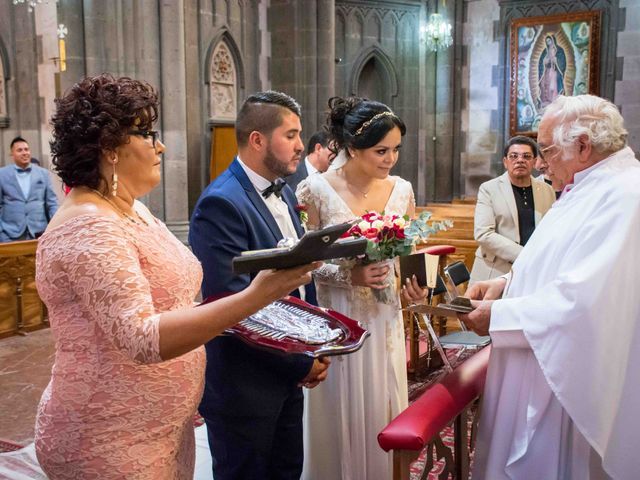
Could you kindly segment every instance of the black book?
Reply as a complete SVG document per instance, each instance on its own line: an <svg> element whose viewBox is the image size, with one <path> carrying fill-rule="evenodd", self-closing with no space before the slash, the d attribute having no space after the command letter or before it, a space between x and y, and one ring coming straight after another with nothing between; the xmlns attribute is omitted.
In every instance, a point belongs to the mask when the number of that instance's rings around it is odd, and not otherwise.
<svg viewBox="0 0 640 480"><path fill-rule="evenodd" d="M404 285L407 278L411 279L415 274L419 285L423 288L435 288L437 279L439 257L422 252L400 257L400 272L402 285Z"/></svg>
<svg viewBox="0 0 640 480"><path fill-rule="evenodd" d="M351 222L332 226L319 230L308 232L293 246L243 252L240 256L233 258L232 263L232 269L235 274L251 273L267 269L281 269L290 268L310 263L314 261L325 260L347 257L353 257L365 254L367 243L366 238L352 238L340 239L341 235L345 233L352 226Z"/></svg>

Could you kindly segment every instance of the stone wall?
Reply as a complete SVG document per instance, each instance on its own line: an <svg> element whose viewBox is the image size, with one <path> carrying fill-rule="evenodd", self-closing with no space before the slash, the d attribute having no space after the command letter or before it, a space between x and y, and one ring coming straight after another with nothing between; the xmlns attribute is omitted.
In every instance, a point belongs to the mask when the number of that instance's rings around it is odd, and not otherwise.
<svg viewBox="0 0 640 480"><path fill-rule="evenodd" d="M465 194L472 197L481 183L495 176L497 172L492 171L492 158L500 150L498 143L501 136L498 130L497 113L500 88L496 81L496 75L499 62L499 42L494 36L499 19L499 8L497 0L467 0L463 38L465 48L465 65L463 69L463 82L460 94L463 99L461 122L463 149L461 153L462 173L465 179Z"/></svg>
<svg viewBox="0 0 640 480"><path fill-rule="evenodd" d="M4 112L0 126L0 166L12 162L10 155L10 142L18 134L28 141L31 147L33 156L42 160L46 166L49 152L41 150L41 140L43 136L41 132L42 117L38 75L39 51L41 47L37 36L34 15L28 12L26 7L20 8L13 7L11 0L0 0L0 59L3 63L3 74Z"/></svg>
<svg viewBox="0 0 640 480"><path fill-rule="evenodd" d="M384 102L400 116L407 126L399 162L393 172L413 183L419 201L423 201L426 193L424 183L419 181L419 163L425 161L424 153L420 154L420 148L418 136L426 114L423 108L424 94L420 87L421 48L419 38L419 26L425 15L420 2L341 0L336 2L336 52L335 93L342 96L351 95L365 96Z"/></svg>
<svg viewBox="0 0 640 480"><path fill-rule="evenodd" d="M628 142L640 160L640 0L620 0L620 21L621 27L617 37L616 64L615 103L619 106L625 119L625 124L629 132Z"/></svg>

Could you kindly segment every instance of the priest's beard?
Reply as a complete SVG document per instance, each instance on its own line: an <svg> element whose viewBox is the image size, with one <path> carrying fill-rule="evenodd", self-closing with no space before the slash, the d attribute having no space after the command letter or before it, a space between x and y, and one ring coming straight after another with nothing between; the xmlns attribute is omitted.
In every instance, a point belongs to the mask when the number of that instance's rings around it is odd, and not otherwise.
<svg viewBox="0 0 640 480"><path fill-rule="evenodd" d="M279 177L283 177L288 176L295 173L295 168L291 169L293 164L289 161L282 161L276 156L271 148L271 145L268 145L266 151L264 162L265 166L273 173Z"/></svg>

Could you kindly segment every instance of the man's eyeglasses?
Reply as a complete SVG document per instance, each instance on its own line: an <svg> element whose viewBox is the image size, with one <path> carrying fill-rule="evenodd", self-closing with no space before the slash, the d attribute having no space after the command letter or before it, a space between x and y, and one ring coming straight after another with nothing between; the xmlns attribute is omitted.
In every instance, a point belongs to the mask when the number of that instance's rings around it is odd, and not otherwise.
<svg viewBox="0 0 640 480"><path fill-rule="evenodd" d="M519 159L517 158L523 158L524 160L529 161L533 160L534 156L532 153L524 153L512 152L507 155L508 160L515 161Z"/></svg>
<svg viewBox="0 0 640 480"><path fill-rule="evenodd" d="M156 147L156 143L159 139L159 132L154 130L131 130L127 133L130 135L134 135L143 137L145 139L150 139L152 140L152 144L155 148Z"/></svg>

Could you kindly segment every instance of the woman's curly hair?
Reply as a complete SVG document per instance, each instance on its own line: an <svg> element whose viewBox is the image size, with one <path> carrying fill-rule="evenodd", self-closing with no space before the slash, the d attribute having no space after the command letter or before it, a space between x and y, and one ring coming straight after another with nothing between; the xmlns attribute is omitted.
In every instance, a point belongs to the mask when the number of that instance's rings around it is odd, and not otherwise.
<svg viewBox="0 0 640 480"><path fill-rule="evenodd" d="M99 167L102 155L111 152L128 141L128 132L133 128L141 130L150 130L158 115L158 95L154 88L148 83L126 77L116 78L108 73L92 77L88 77L76 84L60 99L56 100L56 111L51 120L53 128L53 139L50 143L52 155L52 163L65 185L70 187L83 186L91 188L98 188L101 178Z"/></svg>

